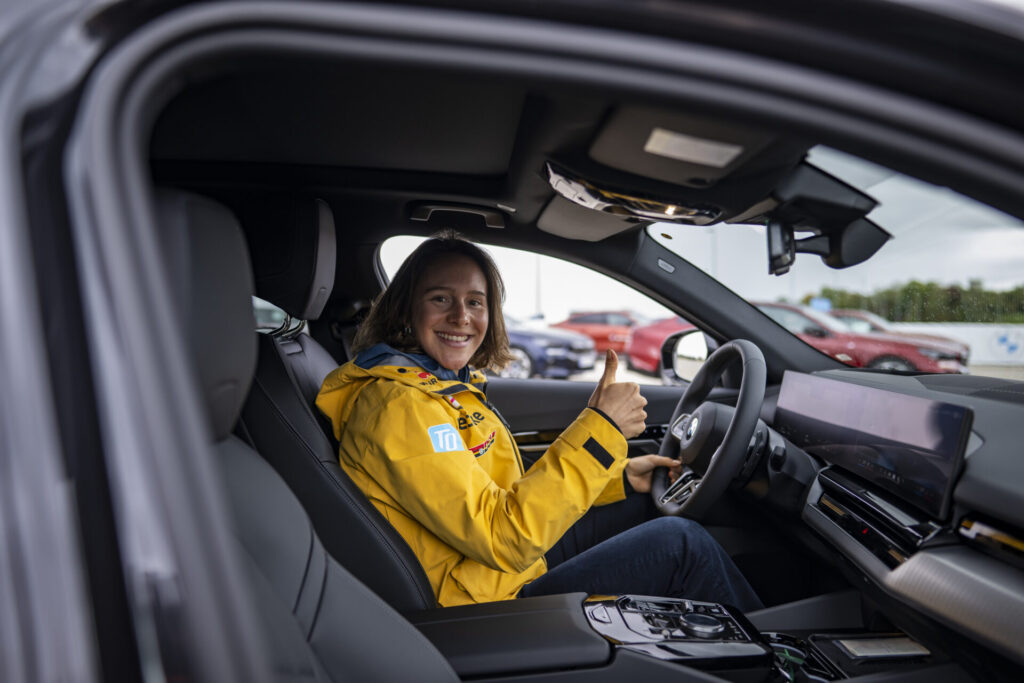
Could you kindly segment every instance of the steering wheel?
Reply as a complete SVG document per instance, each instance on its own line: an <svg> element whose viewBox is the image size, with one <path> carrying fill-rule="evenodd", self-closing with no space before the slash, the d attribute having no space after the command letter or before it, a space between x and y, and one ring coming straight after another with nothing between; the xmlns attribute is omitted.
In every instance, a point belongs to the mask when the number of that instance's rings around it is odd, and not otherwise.
<svg viewBox="0 0 1024 683"><path fill-rule="evenodd" d="M739 472L745 460L750 440L755 430L764 396L766 383L766 366L763 355L756 345L746 340L733 340L720 347L704 362L674 410L668 432L661 443L659 455L681 460L684 466L681 476L670 484L667 468L659 468L653 473L651 491L656 506L663 515L682 515L699 519L721 495ZM735 409L705 400L727 366L738 358L742 364L742 379ZM727 422L724 436L717 446L708 439Z"/></svg>

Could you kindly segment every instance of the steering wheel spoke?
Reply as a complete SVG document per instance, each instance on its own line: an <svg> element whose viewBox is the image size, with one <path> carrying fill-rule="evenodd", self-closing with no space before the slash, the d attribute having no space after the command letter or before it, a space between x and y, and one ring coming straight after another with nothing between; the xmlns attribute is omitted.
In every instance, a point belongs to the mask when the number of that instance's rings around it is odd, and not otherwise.
<svg viewBox="0 0 1024 683"><path fill-rule="evenodd" d="M691 416L689 413L683 413L671 423L668 434L678 442L682 442L684 435L687 422Z"/></svg>
<svg viewBox="0 0 1024 683"><path fill-rule="evenodd" d="M701 481L701 477L691 469L687 467L682 473L665 491L659 498L661 505L669 504L684 505L691 495L695 492Z"/></svg>

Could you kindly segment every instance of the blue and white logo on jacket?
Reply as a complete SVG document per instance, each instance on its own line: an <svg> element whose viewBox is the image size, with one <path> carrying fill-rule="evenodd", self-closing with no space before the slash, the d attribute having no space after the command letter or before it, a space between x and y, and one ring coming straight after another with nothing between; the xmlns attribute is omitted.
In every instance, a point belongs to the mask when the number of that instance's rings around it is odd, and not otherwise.
<svg viewBox="0 0 1024 683"><path fill-rule="evenodd" d="M428 428L427 432L431 440L432 445L435 452L445 452L465 450L465 446L458 432L452 424L439 424Z"/></svg>

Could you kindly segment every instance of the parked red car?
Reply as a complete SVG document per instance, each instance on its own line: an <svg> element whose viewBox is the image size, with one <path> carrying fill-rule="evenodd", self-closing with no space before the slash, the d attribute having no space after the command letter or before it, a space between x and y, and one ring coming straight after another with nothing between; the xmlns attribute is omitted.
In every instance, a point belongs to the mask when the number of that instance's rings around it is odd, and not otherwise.
<svg viewBox="0 0 1024 683"><path fill-rule="evenodd" d="M893 328L891 322L869 311L850 309L832 309L829 314L847 325L853 331L859 333L882 333L920 341L927 346L933 346L944 350L958 358L962 364L967 365L970 351L970 347L965 343L943 336L897 330Z"/></svg>
<svg viewBox="0 0 1024 683"><path fill-rule="evenodd" d="M635 326L648 324L649 320L645 317L630 311L592 311L572 313L567 320L551 325L555 327L571 330L591 337L594 341L596 351L601 354L610 348L618 353L622 353L625 349L630 330Z"/></svg>
<svg viewBox="0 0 1024 683"><path fill-rule="evenodd" d="M808 307L781 303L765 303L751 302L763 312L786 329L814 347L851 366L937 373L967 373L966 358L951 350L948 345L921 338L879 333L863 334L852 331L849 327L830 315Z"/></svg>
<svg viewBox="0 0 1024 683"><path fill-rule="evenodd" d="M677 315L657 320L647 325L637 326L631 329L625 348L629 368L638 371L655 375L658 371L661 359L661 348L666 338L675 332L693 328L692 324Z"/></svg>

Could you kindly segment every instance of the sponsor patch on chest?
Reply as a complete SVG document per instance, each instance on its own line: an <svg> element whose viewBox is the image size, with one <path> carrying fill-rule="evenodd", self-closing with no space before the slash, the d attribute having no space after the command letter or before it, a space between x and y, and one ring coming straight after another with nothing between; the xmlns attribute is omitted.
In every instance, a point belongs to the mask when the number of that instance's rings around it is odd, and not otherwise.
<svg viewBox="0 0 1024 683"><path fill-rule="evenodd" d="M464 450L465 446L458 432L454 426L450 424L440 424L428 427L427 432L435 452L447 452Z"/></svg>

